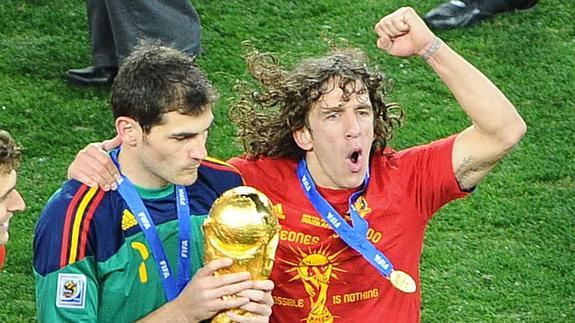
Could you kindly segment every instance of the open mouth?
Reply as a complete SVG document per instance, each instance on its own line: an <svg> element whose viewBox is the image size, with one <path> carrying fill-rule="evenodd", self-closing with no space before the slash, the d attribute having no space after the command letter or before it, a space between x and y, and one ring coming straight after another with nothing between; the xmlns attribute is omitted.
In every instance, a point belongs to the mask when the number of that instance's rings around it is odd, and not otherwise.
<svg viewBox="0 0 575 323"><path fill-rule="evenodd" d="M358 151L354 151L350 156L349 158L353 164L357 163L358 160L360 155Z"/></svg>
<svg viewBox="0 0 575 323"><path fill-rule="evenodd" d="M362 152L360 148L355 148L348 156L346 159L349 161L349 167L352 172L357 172L361 170L362 164Z"/></svg>

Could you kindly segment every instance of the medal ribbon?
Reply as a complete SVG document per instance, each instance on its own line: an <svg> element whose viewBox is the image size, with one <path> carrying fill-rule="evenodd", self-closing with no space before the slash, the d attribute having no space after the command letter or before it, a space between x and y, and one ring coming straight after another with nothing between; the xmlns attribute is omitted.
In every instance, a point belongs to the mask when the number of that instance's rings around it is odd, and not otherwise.
<svg viewBox="0 0 575 323"><path fill-rule="evenodd" d="M352 248L358 252L373 266L388 279L393 270L393 266L387 257L370 242L367 239L368 222L362 218L353 204L357 199L367 188L370 177L368 169L361 189L351 195L348 201L353 228L345 220L321 195L318 191L309 173L305 159L301 159L297 168L298 179L306 195L316 210L322 217L340 237L347 244Z"/></svg>
<svg viewBox="0 0 575 323"><path fill-rule="evenodd" d="M141 198L137 192L134 185L122 174L122 182L119 182L118 191L123 198L134 215L140 228L149 244L164 287L165 294L168 301L171 301L177 297L190 280L190 261L188 260L189 254L191 230L190 208L186 188L176 184L176 199L177 213L179 225L179 247L178 270L178 282L175 281L172 270L161 240L157 232L155 224ZM117 159L120 149L112 151L111 156L117 167L121 172L119 164Z"/></svg>

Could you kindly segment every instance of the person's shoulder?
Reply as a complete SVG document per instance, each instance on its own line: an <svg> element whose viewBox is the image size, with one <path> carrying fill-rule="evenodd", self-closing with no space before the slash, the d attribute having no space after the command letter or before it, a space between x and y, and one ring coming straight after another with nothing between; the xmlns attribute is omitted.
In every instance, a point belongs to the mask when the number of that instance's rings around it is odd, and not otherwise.
<svg viewBox="0 0 575 323"><path fill-rule="evenodd" d="M395 150L391 148L379 149L373 154L372 164L378 173L388 173L391 177L394 173L400 180L407 180L410 178L409 174L422 173L433 171L432 168L438 165L449 165L451 158L451 152L456 135L451 136L436 140L429 143L417 145L399 150Z"/></svg>
<svg viewBox="0 0 575 323"><path fill-rule="evenodd" d="M69 180L50 197L41 214L36 225L36 230L37 234L43 231L52 233L68 229L74 225L83 227L95 221L108 223L116 218L113 215L116 209L121 208L123 203L121 197L117 191L105 191L97 187L91 187L74 180Z"/></svg>
<svg viewBox="0 0 575 323"><path fill-rule="evenodd" d="M229 162L239 169L242 175L246 185L255 187L265 192L269 192L283 189L285 185L298 185L296 173L298 162L295 160L284 158L261 157L257 158L244 157L233 158Z"/></svg>
<svg viewBox="0 0 575 323"><path fill-rule="evenodd" d="M88 207L93 211L100 207L107 204L112 196L117 193L113 191L107 192L97 187L92 188L75 180L69 180L50 197L42 213L42 216L49 215L62 209L67 209L72 207L76 208L81 206L84 208Z"/></svg>
<svg viewBox="0 0 575 323"><path fill-rule="evenodd" d="M191 187L207 187L222 192L230 188L243 185L243 179L238 169L227 163L214 158L209 157L202 161L201 165L198 171L198 179Z"/></svg>
<svg viewBox="0 0 575 323"><path fill-rule="evenodd" d="M390 147L386 147L384 148L379 148L372 152L370 159L372 164L379 165L392 166L395 164L398 152L394 149Z"/></svg>
<svg viewBox="0 0 575 323"><path fill-rule="evenodd" d="M283 158L260 157L256 158L251 158L247 156L231 158L228 162L241 172L242 175L246 176L250 173L257 173L271 175L274 173L280 174L286 171L290 174L297 166L297 161Z"/></svg>
<svg viewBox="0 0 575 323"><path fill-rule="evenodd" d="M239 170L233 165L227 162L211 157L206 157L201 163L199 171L204 173L217 174L220 176L239 176L240 174Z"/></svg>
<svg viewBox="0 0 575 323"><path fill-rule="evenodd" d="M109 228L113 231L117 227L118 217L114 216L115 208L112 204L113 197L119 193L113 191L106 192L96 187L92 188L73 180L69 180L49 200L36 224L34 240L34 268L41 276L73 263L93 254L99 245L95 235L95 228ZM99 238L107 241L111 239L112 234L104 234Z"/></svg>
<svg viewBox="0 0 575 323"><path fill-rule="evenodd" d="M51 195L46 204L42 212L40 219L43 217L50 216L50 214L54 213L63 208L66 208L73 201L78 199L91 188L75 180L68 180L58 189Z"/></svg>
<svg viewBox="0 0 575 323"><path fill-rule="evenodd" d="M398 155L405 155L421 153L428 151L447 150L451 149L456 138L458 134L456 134L443 138L434 140L430 142L423 144L416 145L405 149L398 152Z"/></svg>

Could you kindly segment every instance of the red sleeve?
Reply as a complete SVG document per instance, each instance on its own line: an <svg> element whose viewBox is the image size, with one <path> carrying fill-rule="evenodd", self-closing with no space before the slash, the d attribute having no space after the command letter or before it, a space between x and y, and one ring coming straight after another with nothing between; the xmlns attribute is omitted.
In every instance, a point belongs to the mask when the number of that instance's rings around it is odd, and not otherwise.
<svg viewBox="0 0 575 323"><path fill-rule="evenodd" d="M242 157L233 157L226 162L231 165L238 170L244 181L246 185L250 186L254 186L254 182L257 177L255 174L256 172L254 166L253 168L253 163L251 163L246 159Z"/></svg>
<svg viewBox="0 0 575 323"><path fill-rule="evenodd" d="M452 150L456 135L447 138L435 141L429 144L415 147L397 153L396 157L400 172L399 174L405 182L408 192L415 203L415 205L421 215L427 220L444 205L455 199L467 196L468 192L462 191L458 184L453 171L452 160Z"/></svg>
<svg viewBox="0 0 575 323"><path fill-rule="evenodd" d="M282 159L281 158L275 159L265 157L258 159L252 160L245 157L237 157L229 160L228 163L238 169L245 181L245 185L254 187L270 197L275 196L290 196L288 191L293 188L300 188L296 173L297 162L292 160Z"/></svg>
<svg viewBox="0 0 575 323"><path fill-rule="evenodd" d="M245 185L256 188L261 191L268 191L272 185L271 182L273 182L274 174L270 174L270 168L273 164L269 159L263 160L251 160L245 157L235 157L227 161L227 162L238 170L244 181ZM276 165L279 166L280 162Z"/></svg>

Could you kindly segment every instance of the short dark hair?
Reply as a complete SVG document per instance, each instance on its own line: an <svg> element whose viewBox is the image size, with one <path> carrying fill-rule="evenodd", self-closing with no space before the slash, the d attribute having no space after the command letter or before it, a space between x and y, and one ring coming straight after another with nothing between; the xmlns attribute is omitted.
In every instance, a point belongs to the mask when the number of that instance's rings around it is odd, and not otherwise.
<svg viewBox="0 0 575 323"><path fill-rule="evenodd" d="M19 166L20 161L21 157L21 148L13 139L7 131L0 130L0 174L9 174L12 170L16 170Z"/></svg>
<svg viewBox="0 0 575 323"><path fill-rule="evenodd" d="M218 97L217 93L201 71L194 65L194 59L177 50L158 44L140 43L124 61L113 83L111 93L111 101L114 117L126 116L138 121L145 133L149 133L150 129L161 122L163 114L174 111L187 115L197 116L212 106Z"/></svg>

